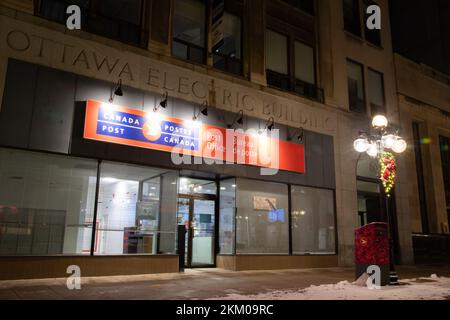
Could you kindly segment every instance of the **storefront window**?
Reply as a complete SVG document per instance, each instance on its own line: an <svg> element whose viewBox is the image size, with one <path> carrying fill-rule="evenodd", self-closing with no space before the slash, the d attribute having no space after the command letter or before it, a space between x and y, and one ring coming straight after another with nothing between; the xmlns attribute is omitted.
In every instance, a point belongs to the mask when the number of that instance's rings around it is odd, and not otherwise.
<svg viewBox="0 0 450 320"><path fill-rule="evenodd" d="M220 213L219 234L219 238L220 254L234 254L235 224L235 218L236 196L236 179L228 179L220 182Z"/></svg>
<svg viewBox="0 0 450 320"><path fill-rule="evenodd" d="M288 185L266 182L260 182L256 183L252 180L242 179L237 179L236 206L236 254L289 254L288 225Z"/></svg>
<svg viewBox="0 0 450 320"><path fill-rule="evenodd" d="M329 190L305 187L292 186L291 190L292 212L292 246L293 254L335 254L335 231L334 208L334 202L333 191Z"/></svg>
<svg viewBox="0 0 450 320"><path fill-rule="evenodd" d="M181 59L193 61L199 63L205 63L206 58L205 51L205 37L206 33L205 22L206 11L204 2L196 0L174 0L174 7L173 30L173 46L172 50L174 56Z"/></svg>
<svg viewBox="0 0 450 320"><path fill-rule="evenodd" d="M99 191L97 221L97 232L94 253L102 255L127 254L166 254L175 252L175 239L177 204L178 176L176 172L152 168L105 162L101 166L101 177Z"/></svg>
<svg viewBox="0 0 450 320"><path fill-rule="evenodd" d="M193 195L197 194L208 195L217 195L217 189L216 182L211 180L197 179L185 177L181 177L179 185L179 193L183 195Z"/></svg>
<svg viewBox="0 0 450 320"><path fill-rule="evenodd" d="M97 171L97 162L95 161L7 149L0 149L0 255L35 255L90 254Z"/></svg>

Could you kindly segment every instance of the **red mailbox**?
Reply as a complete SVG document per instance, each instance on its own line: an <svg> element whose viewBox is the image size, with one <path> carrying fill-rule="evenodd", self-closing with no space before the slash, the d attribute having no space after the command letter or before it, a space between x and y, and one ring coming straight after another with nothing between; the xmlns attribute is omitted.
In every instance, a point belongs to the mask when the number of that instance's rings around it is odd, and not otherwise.
<svg viewBox="0 0 450 320"><path fill-rule="evenodd" d="M376 265L380 267L381 273L381 285L385 285L389 284L389 264L390 260L389 247L388 223L374 222L376 223L370 223L355 230L355 251L356 273L356 278L358 278L367 271L367 267L371 265Z"/></svg>

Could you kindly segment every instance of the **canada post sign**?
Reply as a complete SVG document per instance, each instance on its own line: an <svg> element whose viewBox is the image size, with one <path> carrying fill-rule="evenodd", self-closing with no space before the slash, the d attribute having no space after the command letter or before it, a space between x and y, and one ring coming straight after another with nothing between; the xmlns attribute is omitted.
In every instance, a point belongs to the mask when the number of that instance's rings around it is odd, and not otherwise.
<svg viewBox="0 0 450 320"><path fill-rule="evenodd" d="M231 134L231 138L227 138L229 133L225 128L174 118L162 116L157 113L133 109L95 101L87 100L84 134L85 139L107 142L168 152L176 152L209 159L225 160L229 163L245 164L303 173L305 169L304 158L304 145L267 138L270 143L269 158L274 154L279 155L276 162L269 159L269 164L262 161L260 140L244 132L240 136ZM275 150L272 146L277 146Z"/></svg>
<svg viewBox="0 0 450 320"><path fill-rule="evenodd" d="M199 150L199 128L189 128L179 120L175 119L168 120L164 119L159 119L146 118L146 116L135 114L132 110L122 111L107 106L105 107L100 107L98 111L96 134L122 139L131 140L144 143L150 142L156 145L174 147L179 147L191 150Z"/></svg>

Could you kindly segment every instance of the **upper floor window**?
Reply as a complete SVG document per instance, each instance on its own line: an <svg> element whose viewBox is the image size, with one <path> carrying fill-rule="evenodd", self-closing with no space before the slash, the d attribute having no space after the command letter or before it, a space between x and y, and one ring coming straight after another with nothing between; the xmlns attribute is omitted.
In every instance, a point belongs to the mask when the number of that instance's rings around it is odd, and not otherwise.
<svg viewBox="0 0 450 320"><path fill-rule="evenodd" d="M290 79L288 67L289 67L288 60L288 37L286 36L271 30L266 30L266 43L265 41L266 49L266 59L267 79L268 83L277 87L287 90L290 88Z"/></svg>
<svg viewBox="0 0 450 320"><path fill-rule="evenodd" d="M386 112L385 107L385 102L384 85L383 74L372 69L368 69L367 75L368 91L368 98L372 115L374 115L382 113L382 114Z"/></svg>
<svg viewBox="0 0 450 320"><path fill-rule="evenodd" d="M175 57L199 63L206 63L206 7L204 1L190 0L174 0L173 37L173 45L172 52Z"/></svg>
<svg viewBox="0 0 450 320"><path fill-rule="evenodd" d="M294 41L294 78L294 91L303 95L308 96L314 96L314 86L316 82L315 76L314 49L310 46L298 41Z"/></svg>
<svg viewBox="0 0 450 320"><path fill-rule="evenodd" d="M315 10L314 9L314 0L282 0L293 6L299 9L312 15L314 15Z"/></svg>
<svg viewBox="0 0 450 320"><path fill-rule="evenodd" d="M343 0L344 23L344 29L349 32L360 37L361 35L361 24L359 10L359 0Z"/></svg>
<svg viewBox="0 0 450 320"><path fill-rule="evenodd" d="M205 21L209 11L212 12L214 4L210 1L188 0L174 0L174 7L173 30L173 45L172 52L174 57L194 62L204 64L210 64L207 53L212 51L207 44L207 34L213 32L212 27ZM242 74L243 70L242 63L242 24L241 17L234 13L239 10L237 4L232 1L225 1L225 10L221 19L221 31L223 34L223 38L214 48L214 52L212 52L212 65L216 68L228 72L236 74ZM228 10L233 9L233 13Z"/></svg>
<svg viewBox="0 0 450 320"><path fill-rule="evenodd" d="M309 98L318 99L320 98L316 85L315 72L314 48L300 41L296 40L290 41L289 37L280 33L268 29L266 32L266 63L267 83L272 86L285 90L293 91ZM293 55L288 55L292 47Z"/></svg>
<svg viewBox="0 0 450 320"><path fill-rule="evenodd" d="M377 5L377 3L371 0L343 0L344 25L344 29L348 32L352 34L362 38L364 34L365 40L377 46L381 46L381 39L380 30L377 29L371 30L366 27L366 22L370 15L367 12L367 8L371 5ZM363 27L364 32L361 31Z"/></svg>
<svg viewBox="0 0 450 320"><path fill-rule="evenodd" d="M62 0L38 0L36 10L37 14L45 18L65 24L67 17L66 10L69 5L75 4L79 6L81 10L82 28L84 30L127 43L143 47L147 45L148 32L143 22L143 17L146 0L122 0L112 1L90 0L74 0L70 1Z"/></svg>
<svg viewBox="0 0 450 320"><path fill-rule="evenodd" d="M371 115L382 114L386 114L385 102L384 81L383 74L370 68L367 69L366 87L365 88L364 73L364 66L356 62L347 59L348 96L349 94L349 107L350 111L362 113L366 113L366 105L365 92L367 92L367 99Z"/></svg>
<svg viewBox="0 0 450 320"><path fill-rule="evenodd" d="M365 25L364 32L365 40L377 46L381 46L381 37L380 30L378 29L372 29L374 30L368 29ZM363 4L364 20L366 22L370 15L368 14L367 13L367 8L371 5L377 5L374 1L368 0L363 0Z"/></svg>
<svg viewBox="0 0 450 320"><path fill-rule="evenodd" d="M347 60L347 78L348 84L349 106L350 110L355 112L364 113L366 112L365 102L363 74L363 66L353 61Z"/></svg>
<svg viewBox="0 0 450 320"><path fill-rule="evenodd" d="M215 50L213 60L214 67L235 74L242 74L242 28L241 17L225 12L223 19L223 25L224 37L221 45Z"/></svg>

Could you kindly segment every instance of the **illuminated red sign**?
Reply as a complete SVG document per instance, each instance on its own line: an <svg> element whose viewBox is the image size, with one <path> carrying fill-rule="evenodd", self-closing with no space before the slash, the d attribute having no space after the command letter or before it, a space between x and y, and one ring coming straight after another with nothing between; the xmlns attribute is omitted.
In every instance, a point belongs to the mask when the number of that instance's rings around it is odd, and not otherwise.
<svg viewBox="0 0 450 320"><path fill-rule="evenodd" d="M203 124L198 121L185 120L162 116L152 111L146 112L91 100L87 100L84 134L85 139L107 142L174 153L203 158L207 165L213 159L217 163L235 163L289 171L301 173L305 173L304 150L304 145L287 142L254 132L236 131L215 126Z"/></svg>

